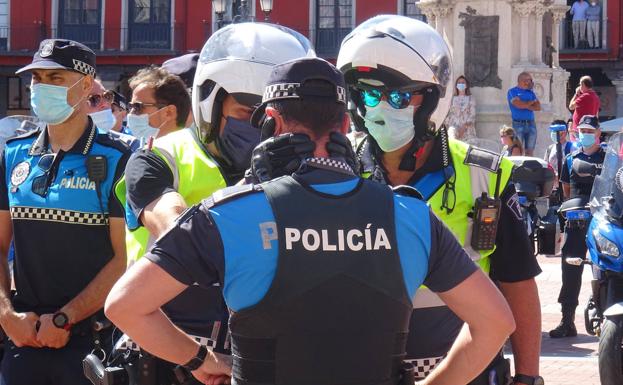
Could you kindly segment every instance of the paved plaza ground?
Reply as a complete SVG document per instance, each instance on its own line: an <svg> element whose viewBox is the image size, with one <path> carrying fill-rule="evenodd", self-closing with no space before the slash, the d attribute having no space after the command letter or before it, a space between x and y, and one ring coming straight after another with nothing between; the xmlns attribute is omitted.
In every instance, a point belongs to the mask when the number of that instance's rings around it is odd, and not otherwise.
<svg viewBox="0 0 623 385"><path fill-rule="evenodd" d="M578 336L573 338L553 339L549 337L548 332L560 322L560 307L557 301L561 281L560 258L547 258L539 255L539 261L543 271L537 278L537 282L539 289L543 320L542 325L542 346L540 366L541 374L544 378L546 385L569 385L573 384L592 385L599 385L599 380L597 358L598 341L597 337L591 336L586 333L583 320L583 308L590 294L590 287L591 273L589 267L585 267L583 278L582 290L580 296L580 305L577 310L576 319L576 324L578 331Z"/></svg>

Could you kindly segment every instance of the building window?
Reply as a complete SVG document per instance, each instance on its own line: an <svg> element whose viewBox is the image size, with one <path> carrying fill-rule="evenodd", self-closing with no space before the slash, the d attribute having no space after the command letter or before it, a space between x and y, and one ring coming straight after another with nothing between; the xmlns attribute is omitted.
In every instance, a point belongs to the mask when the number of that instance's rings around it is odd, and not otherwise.
<svg viewBox="0 0 623 385"><path fill-rule="evenodd" d="M352 30L353 24L352 20L353 0L317 0L316 15L316 49L319 55L332 57L336 56L343 38Z"/></svg>
<svg viewBox="0 0 623 385"><path fill-rule="evenodd" d="M8 46L9 17L8 12L8 0L0 0L0 50L7 50Z"/></svg>
<svg viewBox="0 0 623 385"><path fill-rule="evenodd" d="M129 49L171 49L171 0L130 0L129 38Z"/></svg>
<svg viewBox="0 0 623 385"><path fill-rule="evenodd" d="M403 14L406 16L414 18L422 21L427 22L427 19L425 15L423 15L420 9L417 4L421 0L404 0L403 10Z"/></svg>
<svg viewBox="0 0 623 385"><path fill-rule="evenodd" d="M7 98L8 103L7 108L9 110L25 110L30 109L30 105L29 94L22 80L22 78L18 77L8 77Z"/></svg>
<svg viewBox="0 0 623 385"><path fill-rule="evenodd" d="M59 37L79 41L93 49L99 49L100 45L101 25L100 26L101 16L101 0L60 0L59 25Z"/></svg>
<svg viewBox="0 0 623 385"><path fill-rule="evenodd" d="M570 10L567 12L565 20L563 20L561 28L562 29L560 47L561 51L570 50L599 50L607 48L607 37L610 26L604 10L607 10L608 4L608 0L603 0L596 3L599 8L599 20L594 21L574 22ZM572 8L575 0L567 0L567 5Z"/></svg>

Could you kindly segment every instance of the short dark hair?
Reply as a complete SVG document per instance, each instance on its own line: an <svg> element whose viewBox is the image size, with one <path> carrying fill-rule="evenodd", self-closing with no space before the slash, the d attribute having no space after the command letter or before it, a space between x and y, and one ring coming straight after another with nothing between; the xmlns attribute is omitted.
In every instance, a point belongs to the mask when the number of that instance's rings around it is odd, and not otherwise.
<svg viewBox="0 0 623 385"><path fill-rule="evenodd" d="M550 124L551 126L556 125L564 125L566 126L568 122L565 121L560 119L555 119L557 120L553 120L551 124Z"/></svg>
<svg viewBox="0 0 623 385"><path fill-rule="evenodd" d="M301 99L282 99L273 101L268 105L274 108L283 116L284 120L299 123L313 132L317 135L321 136L337 129L341 126L344 120L346 112L346 105L333 99L328 99L317 97L310 97ZM330 87L335 90L335 86L323 80L309 80L304 84L316 87Z"/></svg>
<svg viewBox="0 0 623 385"><path fill-rule="evenodd" d="M593 86L593 82L591 77L584 75L586 76L582 76L580 80L580 84L583 85L588 88L592 88Z"/></svg>
<svg viewBox="0 0 623 385"><path fill-rule="evenodd" d="M153 88L155 97L157 102L164 105L174 105L177 110L177 117L176 122L178 126L184 127L191 109L191 101L185 84L179 76L171 74L163 68L155 66L151 66L140 70L129 80L130 88L133 90L140 85L147 84Z"/></svg>

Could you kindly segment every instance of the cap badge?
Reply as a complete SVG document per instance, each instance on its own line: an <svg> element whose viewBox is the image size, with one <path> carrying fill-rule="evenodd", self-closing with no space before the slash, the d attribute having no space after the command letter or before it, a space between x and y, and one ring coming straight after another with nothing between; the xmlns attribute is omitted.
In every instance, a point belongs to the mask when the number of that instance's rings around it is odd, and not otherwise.
<svg viewBox="0 0 623 385"><path fill-rule="evenodd" d="M52 41L47 41L43 47L42 47L40 55L42 57L47 57L52 55L54 46L54 42Z"/></svg>

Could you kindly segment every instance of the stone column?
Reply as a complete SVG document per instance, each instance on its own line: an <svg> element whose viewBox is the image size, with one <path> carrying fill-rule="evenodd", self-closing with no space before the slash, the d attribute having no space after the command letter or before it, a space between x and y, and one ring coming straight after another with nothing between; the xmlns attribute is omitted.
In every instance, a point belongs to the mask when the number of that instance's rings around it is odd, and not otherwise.
<svg viewBox="0 0 623 385"><path fill-rule="evenodd" d="M535 22L536 26L536 40L535 51L536 49L534 64L539 65L544 65L542 60L543 52L543 17L547 10L542 6L537 5L535 8L536 20Z"/></svg>
<svg viewBox="0 0 623 385"><path fill-rule="evenodd" d="M513 3L513 7L520 17L520 27L519 31L513 31L519 35L520 39L520 60L518 64L529 65L529 43L528 39L529 23L529 17L533 11L534 7L532 3L524 2L517 2Z"/></svg>
<svg viewBox="0 0 623 385"><path fill-rule="evenodd" d="M553 54L553 68L560 68L559 60L560 42L560 31L561 23L565 18L565 14L568 7L564 6L565 7L556 7L551 9L553 21L552 32L552 42L556 51Z"/></svg>
<svg viewBox="0 0 623 385"><path fill-rule="evenodd" d="M418 5L421 12L427 17L429 24L433 27L439 32L441 31L441 26L442 22L440 14L440 7L435 0L422 0Z"/></svg>
<svg viewBox="0 0 623 385"><path fill-rule="evenodd" d="M452 20L448 20L448 15L452 16L453 7L449 5L439 5L437 11L438 9L437 20L437 31L443 36L447 37L448 41L453 41L453 24Z"/></svg>
<svg viewBox="0 0 623 385"><path fill-rule="evenodd" d="M619 77L613 80L612 81L612 82L615 87L617 96L616 103L616 115L619 116L623 116L623 77Z"/></svg>

